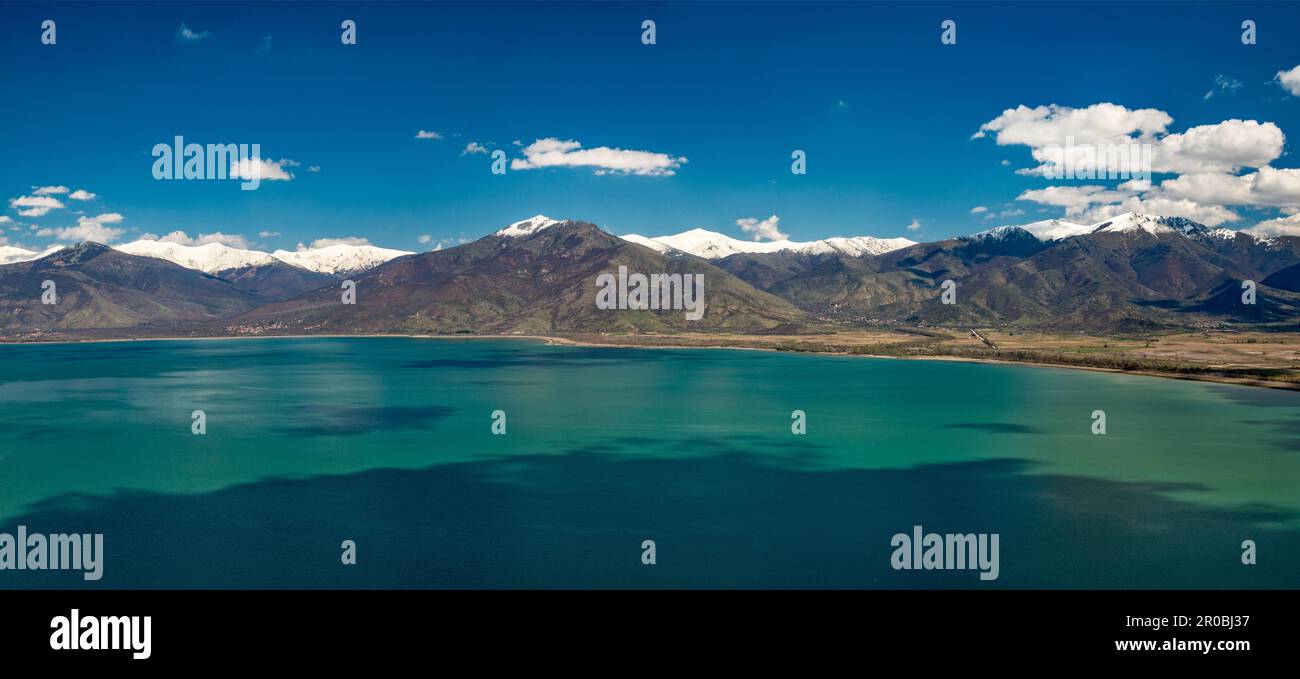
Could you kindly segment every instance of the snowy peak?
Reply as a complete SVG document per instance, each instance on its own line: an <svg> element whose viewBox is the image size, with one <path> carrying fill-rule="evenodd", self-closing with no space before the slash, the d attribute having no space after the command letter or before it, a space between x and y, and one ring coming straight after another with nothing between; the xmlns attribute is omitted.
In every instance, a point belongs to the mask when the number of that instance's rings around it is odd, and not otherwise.
<svg viewBox="0 0 1300 679"><path fill-rule="evenodd" d="M965 238L975 240L997 239L1002 240L1022 237L1027 234L1040 241L1046 242L1089 233L1093 230L1093 226L1077 224L1056 219L1050 219L1022 225L1011 225L1001 226L974 234Z"/></svg>
<svg viewBox="0 0 1300 679"><path fill-rule="evenodd" d="M31 251L21 248L13 246L0 246L0 265L10 264L31 261L42 258L63 248L63 246L54 246L42 251Z"/></svg>
<svg viewBox="0 0 1300 679"><path fill-rule="evenodd" d="M1183 217L1167 217L1148 215L1132 212L1128 212L1096 224L1092 228L1092 233L1129 233L1143 231L1154 235L1177 233L1187 236L1203 236L1209 234L1209 229L1203 225Z"/></svg>
<svg viewBox="0 0 1300 679"><path fill-rule="evenodd" d="M542 215L537 215L531 218L514 223L494 233L494 235L509 237L523 237L530 236L544 229L562 222Z"/></svg>
<svg viewBox="0 0 1300 679"><path fill-rule="evenodd" d="M654 239L634 234L630 234L620 237L624 240L643 246L660 253L666 253L675 249Z"/></svg>
<svg viewBox="0 0 1300 679"><path fill-rule="evenodd" d="M1018 227L1029 232L1041 241L1058 240L1088 233L1092 230L1091 226L1074 223L1056 219L1049 219L1022 225Z"/></svg>
<svg viewBox="0 0 1300 679"><path fill-rule="evenodd" d="M354 273L374 267L396 257L412 253L366 245L337 244L324 247L292 251L278 250L272 253L236 248L218 242L195 246L156 240L139 240L113 247L117 250L129 254L166 260L184 267L215 275L221 272L249 267L283 263L316 272L333 275Z"/></svg>
<svg viewBox="0 0 1300 679"><path fill-rule="evenodd" d="M836 237L810 242L797 242L786 240L760 242L756 241L745 241L703 229L695 228L678 234L651 238L634 234L622 236L624 240L645 246L660 252L676 250L708 259L718 259L741 253L770 253L787 251L808 254L825 254L838 253L856 257L880 254L915 244L912 240L904 238L881 239L870 236L848 237Z"/></svg>
<svg viewBox="0 0 1300 679"><path fill-rule="evenodd" d="M251 266L275 263L276 259L270 255L257 251L235 248L219 243L212 243L196 246L190 246L177 243L154 240L140 240L113 247L117 250L129 254L166 260L184 267L213 274L223 271Z"/></svg>
<svg viewBox="0 0 1300 679"><path fill-rule="evenodd" d="M916 242L906 238L879 238L871 236L859 236L855 237L833 237L804 244L790 243L795 246L804 245L793 249L820 254L823 250L827 252L837 252L856 257L870 255L877 255L915 245Z"/></svg>
<svg viewBox="0 0 1300 679"><path fill-rule="evenodd" d="M323 247L293 251L278 250L269 255L279 261L315 272L333 275L344 275L368 270L395 258L414 253L407 251L397 250L368 245L335 244Z"/></svg>

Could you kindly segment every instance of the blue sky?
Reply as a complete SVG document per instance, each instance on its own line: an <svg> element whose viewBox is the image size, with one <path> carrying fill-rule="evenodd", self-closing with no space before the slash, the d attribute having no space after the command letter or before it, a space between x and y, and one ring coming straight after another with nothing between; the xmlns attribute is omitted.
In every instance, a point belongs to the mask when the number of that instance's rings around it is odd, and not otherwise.
<svg viewBox="0 0 1300 679"><path fill-rule="evenodd" d="M1015 172L1033 166L1032 145L1000 141L1037 122L1052 130L1074 112L1105 119L1099 104L1123 106L1118 118L1140 121L1167 115L1155 139L1235 119L1270 124L1289 140L1257 160L1249 148L1224 150L1227 166L1157 175L1157 181L1193 174L1214 175L1192 186L1131 198L1150 211L1183 210L1233 228L1286 221L1300 201L1289 187L1300 175L1272 173L1269 186L1235 203L1223 196L1263 165L1275 170L1298 167L1288 141L1300 132L1300 101L1276 75L1300 66L1300 5L1293 3L903 3L356 4L168 3L7 4L0 5L0 83L8 96L0 130L4 241L32 248L86 234L72 228L102 214L118 241L175 231L236 236L255 248L287 249L322 238L362 237L377 245L414 250L471 239L533 214L589 220L616 233L663 235L699 226L744 238L737 219L779 217L778 231L796 240L861 234L931 240L993 226L1068 215L1079 220L1125 206L1082 199L1077 187L1118 182L1054 181ZM294 178L242 192L235 181L155 181L150 150L178 135L197 143L259 143L263 159L295 161L282 168ZM487 154L463 152L471 141L523 160L526 146L546 138L655 155L611 158L669 158L671 174L648 175L586 166L519 168L493 176ZM47 186L94 192L92 201L50 193L62 206L38 216L13 202ZM1008 109L1053 106L1032 117L973 135ZM1051 185L1074 185L1073 194L1040 202L1016 198ZM1240 23L1246 17L1258 23L1258 45L1242 45ZM957 45L940 45L941 21L957 21ZM1238 130L1215 129L1227 143L1261 146ZM43 19L57 20L57 44L40 44ZM358 23L357 45L338 40L344 18ZM790 153L807 151L808 174L792 175ZM657 45L641 44L641 21L657 23ZM442 139L416 139L419 130L436 131Z"/></svg>

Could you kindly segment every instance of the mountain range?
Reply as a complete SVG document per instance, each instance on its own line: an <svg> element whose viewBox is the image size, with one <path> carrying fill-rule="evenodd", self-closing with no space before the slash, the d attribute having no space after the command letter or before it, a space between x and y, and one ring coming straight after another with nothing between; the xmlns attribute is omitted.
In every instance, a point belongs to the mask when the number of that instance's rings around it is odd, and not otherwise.
<svg viewBox="0 0 1300 679"><path fill-rule="evenodd" d="M366 245L336 244L313 249L267 253L214 243L195 246L146 239L113 247L88 243L38 253L0 246L0 337L82 332L97 335L383 333L449 334L727 331L746 333L775 333L870 325L1006 326L1067 331L1126 332L1242 324L1260 328L1289 327L1300 317L1300 237L1260 238L1179 218L1129 213L1089 226L1052 219L928 243L864 236L813 241L744 241L699 229L665 237L614 236L589 223L534 216L461 246L418 254ZM643 274L704 274L705 317L692 322L679 310L603 310L596 306L596 276L620 269ZM1254 281L1258 303L1242 304L1242 281ZM54 281L59 303L41 304L44 281ZM956 304L944 304L939 296L946 280L955 283ZM355 284L356 304L341 302L345 278Z"/></svg>

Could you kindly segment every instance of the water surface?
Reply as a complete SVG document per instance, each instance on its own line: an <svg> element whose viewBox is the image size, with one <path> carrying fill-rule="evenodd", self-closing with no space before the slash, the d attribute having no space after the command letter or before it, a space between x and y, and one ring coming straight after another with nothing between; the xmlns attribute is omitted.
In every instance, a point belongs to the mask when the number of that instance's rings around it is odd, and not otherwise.
<svg viewBox="0 0 1300 679"><path fill-rule="evenodd" d="M93 584L67 573L0 571L0 587L1300 587L1300 393L1135 376L1006 365L785 354L742 350L628 349L555 346L527 340L435 340L392 338L281 338L0 346L0 531L104 532L105 579ZM938 532L999 533L1001 577L986 584L972 571L895 571L889 567L890 537L917 524ZM358 545L358 565L341 565L339 543L350 538ZM1259 564L1242 566L1240 544L1248 538L1258 543ZM791 434L791 410L807 412L808 434ZM642 566L640 544L654 539L658 564ZM193 410L206 411L207 435L191 434ZM1091 434L1093 410L1106 411L1107 435ZM506 412L508 434L492 435L492 411Z"/></svg>

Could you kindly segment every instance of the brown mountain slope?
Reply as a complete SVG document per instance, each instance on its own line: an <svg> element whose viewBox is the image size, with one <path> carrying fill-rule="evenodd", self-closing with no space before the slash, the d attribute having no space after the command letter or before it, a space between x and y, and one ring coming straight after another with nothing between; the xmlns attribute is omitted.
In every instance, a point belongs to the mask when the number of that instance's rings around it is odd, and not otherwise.
<svg viewBox="0 0 1300 679"><path fill-rule="evenodd" d="M695 330L776 331L805 319L804 314L785 301L759 290L694 256L667 256L607 234L588 222L562 222L526 236L491 235L464 246L398 258L355 277L356 304L342 304L341 287L333 285L241 315L227 325L232 332L453 333L516 333ZM704 275L706 312L700 320L688 320L684 310L603 310L596 307L597 277L625 265L630 273L696 273Z"/></svg>
<svg viewBox="0 0 1300 679"><path fill-rule="evenodd" d="M182 322L197 322L218 320L255 307L259 302L256 297L235 287L228 282L163 260L126 254L96 243L86 242L33 261L0 266L0 334L38 331L123 328ZM57 304L42 304L43 282L54 281Z"/></svg>

